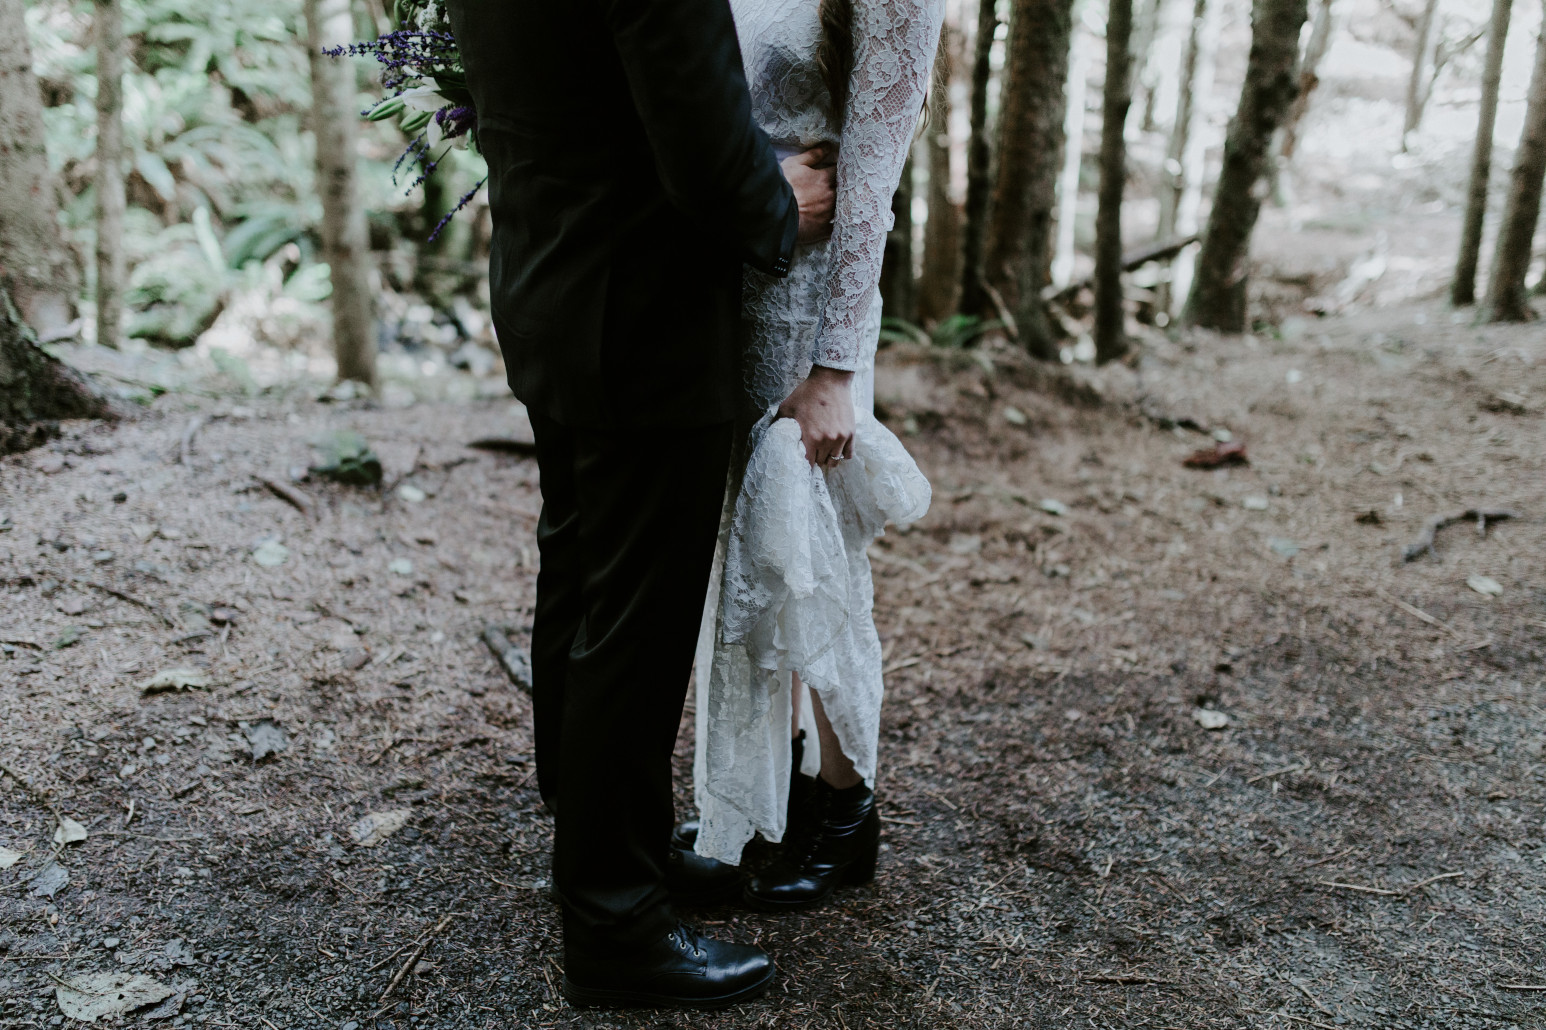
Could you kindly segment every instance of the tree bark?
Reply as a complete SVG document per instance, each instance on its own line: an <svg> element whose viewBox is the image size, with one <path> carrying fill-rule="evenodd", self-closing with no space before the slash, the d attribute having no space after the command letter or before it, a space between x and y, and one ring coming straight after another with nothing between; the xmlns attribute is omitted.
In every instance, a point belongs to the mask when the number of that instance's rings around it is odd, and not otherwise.
<svg viewBox="0 0 1546 1030"><path fill-rule="evenodd" d="M1406 151L1410 135L1418 129L1421 123L1426 97L1424 89L1425 73L1429 61L1433 31L1439 0L1426 0L1422 15L1418 25L1412 66L1407 85L1404 123L1401 144L1402 153Z"/></svg>
<svg viewBox="0 0 1546 1030"><path fill-rule="evenodd" d="M119 413L111 401L99 394L85 377L54 359L37 346L34 335L19 314L4 288L0 286L0 455L28 449L45 441L49 435L47 424L55 420L78 418L116 418Z"/></svg>
<svg viewBox="0 0 1546 1030"><path fill-rule="evenodd" d="M1542 25L1537 45L1535 65L1531 80L1525 122L1513 169L1507 205L1489 280L1486 319L1492 322L1524 322L1532 318L1526 281L1546 180L1546 25Z"/></svg>
<svg viewBox="0 0 1546 1030"><path fill-rule="evenodd" d="M1137 107L1140 119L1136 127L1139 131L1148 132L1154 129L1155 97L1158 81L1152 74L1152 52L1163 16L1166 0L1140 0L1140 6L1135 10L1133 32L1130 44L1131 61L1129 94L1133 105ZM1142 94L1142 104L1136 99Z"/></svg>
<svg viewBox="0 0 1546 1030"><path fill-rule="evenodd" d="M952 197L952 181L950 123L952 114L950 94L955 65L953 50L961 34L947 24L942 36L936 62L936 77L932 93L930 118L924 140L927 177L927 218L924 228L922 271L917 300L918 316L928 321L942 319L953 311L960 278L958 263L961 256L961 212Z"/></svg>
<svg viewBox="0 0 1546 1030"><path fill-rule="evenodd" d="M1490 182L1496 120L1506 41L1511 19L1512 0L1494 0L1482 81L1482 91L1478 127L1469 179L1467 203L1456 269L1450 292L1451 303L1457 307L1475 304L1476 282Z"/></svg>
<svg viewBox="0 0 1546 1030"><path fill-rule="evenodd" d="M1272 139L1297 93L1296 73L1300 30L1307 18L1307 0L1255 0L1251 49L1241 99L1226 138L1223 164L1197 265L1197 272L1183 318L1189 323L1228 332L1244 332L1248 326L1249 245L1261 207L1260 185L1270 159Z"/></svg>
<svg viewBox="0 0 1546 1030"><path fill-rule="evenodd" d="M988 95L991 79L991 52L998 23L995 0L979 0L971 84L969 135L967 159L967 187L962 230L960 311L968 315L984 314L989 302L984 286L983 252L989 208L992 173L992 154L988 122Z"/></svg>
<svg viewBox="0 0 1546 1030"><path fill-rule="evenodd" d="M1299 125L1307 113L1312 95L1320 83L1318 72L1319 66L1329 49L1334 27L1333 8L1335 0L1319 0L1310 36L1300 63L1299 91L1289 111L1280 135L1279 158L1284 163L1291 161L1297 149Z"/></svg>
<svg viewBox="0 0 1546 1030"><path fill-rule="evenodd" d="M1128 350L1122 277L1122 208L1126 176L1125 126L1131 103L1131 70L1132 0L1110 0L1106 27L1107 59L1103 97L1103 122L1100 161L1099 206L1097 214L1094 325L1097 362L1104 363L1122 357Z"/></svg>
<svg viewBox="0 0 1546 1030"><path fill-rule="evenodd" d="M910 156L904 165L901 179L892 199L893 226L886 239L880 284L884 315L915 322L917 318L917 292L914 271L912 202L914 191L914 163Z"/></svg>
<svg viewBox="0 0 1546 1030"><path fill-rule="evenodd" d="M26 0L0 0L0 283L8 283L21 314L38 331L48 337L64 329L74 318L80 279L76 258L64 241L58 221L58 182L47 160L39 86L33 72L25 18Z"/></svg>
<svg viewBox="0 0 1546 1030"><path fill-rule="evenodd" d="M116 349L122 340L125 264L122 241L126 202L123 160L123 127L122 123L124 39L121 0L95 0L95 25L97 53L96 237L95 252L96 274L96 343Z"/></svg>
<svg viewBox="0 0 1546 1030"><path fill-rule="evenodd" d="M1056 340L1040 294L1049 281L1058 181L1064 147L1065 93L1074 0L1015 0L1012 9L1000 118L998 172L991 202L993 217L985 250L984 270L988 280L1015 313L1021 344L1034 356L1048 361L1057 358Z"/></svg>
<svg viewBox="0 0 1546 1030"><path fill-rule="evenodd" d="M331 271L334 346L340 378L374 385L376 378L376 350L367 262L369 257L366 222L357 191L357 104L354 67L350 62L322 55L321 48L352 42L354 34L350 0L304 0L313 96L312 127L315 138L318 185L323 207L323 256Z"/></svg>
<svg viewBox="0 0 1546 1030"><path fill-rule="evenodd" d="M1156 240L1163 241L1196 233L1206 162L1206 142L1199 126L1200 99L1211 95L1213 84L1213 27L1217 15L1207 0L1194 0L1193 13L1183 54L1178 83L1177 105L1164 167L1164 182L1159 192L1160 208ZM1174 317L1177 298L1185 298L1190 287L1196 254L1190 247L1182 251L1171 264L1169 280L1159 283L1157 306L1168 319Z"/></svg>
<svg viewBox="0 0 1546 1030"><path fill-rule="evenodd" d="M1076 0L1069 49L1069 65L1065 91L1064 149L1062 170L1059 174L1055 240L1051 269L1051 279L1054 285L1062 286L1072 280L1075 268L1077 233L1077 217L1082 171L1089 56L1092 40L1080 14L1084 0Z"/></svg>

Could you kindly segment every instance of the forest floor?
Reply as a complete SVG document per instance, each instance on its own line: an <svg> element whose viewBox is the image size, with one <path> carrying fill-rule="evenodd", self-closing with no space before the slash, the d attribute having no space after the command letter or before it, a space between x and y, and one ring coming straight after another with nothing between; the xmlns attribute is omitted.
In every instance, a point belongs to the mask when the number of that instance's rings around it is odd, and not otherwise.
<svg viewBox="0 0 1546 1030"><path fill-rule="evenodd" d="M924 522L876 544L877 613L889 664L879 794L886 821L879 880L813 915L696 914L716 932L769 947L781 969L769 999L717 1015L580 1013L558 999L559 919L545 887L550 828L533 783L528 705L479 637L489 623L530 628L538 492L533 460L464 446L522 427L509 399L379 408L277 390L254 398L174 390L120 426L72 424L53 445L0 462L0 763L0 805L0 1026L60 1026L57 981L99 972L141 973L173 993L157 1012L170 1023L250 1028L499 1027L1485 1027L1546 1025L1546 682L1546 335L1536 327L1471 327L1437 303L1416 302L1308 321L1239 341L1202 335L1150 340L1139 363L1063 379L1001 352L883 351L879 407L935 482L936 500ZM360 432L384 460L387 490L290 480L317 437L343 428ZM1432 554L1401 560L1429 518L1477 508L1513 510L1515 519L1441 529ZM1226 432L1249 449L1249 465L1197 471L1181 461ZM147 694L144 683L169 668L195 673L203 686ZM356 841L373 812L398 829L373 847ZM687 811L691 718L679 748L681 811ZM84 826L84 841L53 846L58 814ZM267 477L305 498L305 513L261 483Z"/></svg>

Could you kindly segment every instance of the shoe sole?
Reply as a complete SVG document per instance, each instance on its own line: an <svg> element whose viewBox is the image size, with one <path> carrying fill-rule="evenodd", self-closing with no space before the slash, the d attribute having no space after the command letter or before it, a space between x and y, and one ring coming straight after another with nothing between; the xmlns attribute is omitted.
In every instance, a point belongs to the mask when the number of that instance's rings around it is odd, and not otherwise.
<svg viewBox="0 0 1546 1030"><path fill-rule="evenodd" d="M592 1008L668 1008L704 1010L715 1010L730 1007L756 998L765 993L775 977L776 969L770 967L766 975L758 982L726 995L702 998L694 998L648 992L585 987L575 984L565 976L562 981L562 992L566 1000L575 1007Z"/></svg>

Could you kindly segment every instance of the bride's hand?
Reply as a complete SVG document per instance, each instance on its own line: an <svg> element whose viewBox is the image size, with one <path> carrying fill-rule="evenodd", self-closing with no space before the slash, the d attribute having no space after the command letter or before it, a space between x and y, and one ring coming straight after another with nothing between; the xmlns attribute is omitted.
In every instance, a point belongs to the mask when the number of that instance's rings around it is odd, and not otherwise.
<svg viewBox="0 0 1546 1030"><path fill-rule="evenodd" d="M840 459L852 457L855 419L851 390L853 373L818 366L813 368L807 379L796 387L780 406L777 413L779 418L793 418L799 424L807 458L812 464L830 468Z"/></svg>

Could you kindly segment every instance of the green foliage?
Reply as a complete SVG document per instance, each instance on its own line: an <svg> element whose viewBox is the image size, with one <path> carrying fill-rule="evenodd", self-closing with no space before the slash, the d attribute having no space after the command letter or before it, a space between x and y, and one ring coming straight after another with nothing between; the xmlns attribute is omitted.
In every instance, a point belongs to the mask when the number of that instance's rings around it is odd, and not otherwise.
<svg viewBox="0 0 1546 1030"><path fill-rule="evenodd" d="M383 469L379 458L360 434L349 430L340 430L322 435L313 440L312 445L319 451L319 460L309 469L313 473L344 484L368 486L380 484L383 477Z"/></svg>
<svg viewBox="0 0 1546 1030"><path fill-rule="evenodd" d="M1001 320L985 320L977 316L954 314L937 323L931 331L902 318L890 317L883 319L880 335L881 344L905 342L956 350L968 347L984 334L1005 327Z"/></svg>
<svg viewBox="0 0 1546 1030"><path fill-rule="evenodd" d="M188 345L215 319L231 292L257 281L243 270L254 264L277 263L284 269L284 295L311 303L328 295L327 269L315 262L321 214L314 181L313 142L306 125L310 104L310 75L301 0L274 0L256 4L239 0L123 0L127 41L124 116L129 202L124 246L130 270L127 297L129 334L176 346ZM93 243L95 143L93 5L87 0L28 0L27 24L45 100L45 126L50 157L69 193L63 212L64 228L89 269ZM404 141L398 128L389 122L366 129L361 184L363 203L378 210L413 206L391 183L390 168ZM475 169L458 170L471 183Z"/></svg>

